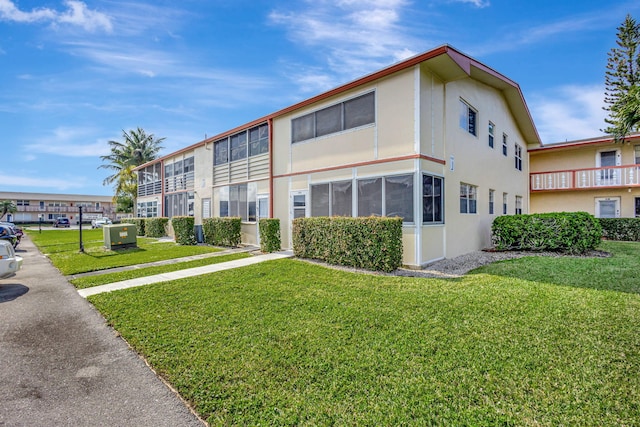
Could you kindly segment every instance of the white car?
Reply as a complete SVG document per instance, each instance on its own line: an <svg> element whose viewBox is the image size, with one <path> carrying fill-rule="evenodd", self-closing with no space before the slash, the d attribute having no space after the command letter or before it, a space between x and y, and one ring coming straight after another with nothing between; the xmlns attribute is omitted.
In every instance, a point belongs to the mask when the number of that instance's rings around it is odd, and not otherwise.
<svg viewBox="0 0 640 427"><path fill-rule="evenodd" d="M92 228L100 228L104 226L105 225L111 225L112 221L108 218L106 217L102 217L104 218L100 218L92 220L91 223Z"/></svg>
<svg viewBox="0 0 640 427"><path fill-rule="evenodd" d="M22 264L23 260L22 257L16 255L13 247L9 241L0 240L0 279L8 278L14 276L17 271L21 269Z"/></svg>

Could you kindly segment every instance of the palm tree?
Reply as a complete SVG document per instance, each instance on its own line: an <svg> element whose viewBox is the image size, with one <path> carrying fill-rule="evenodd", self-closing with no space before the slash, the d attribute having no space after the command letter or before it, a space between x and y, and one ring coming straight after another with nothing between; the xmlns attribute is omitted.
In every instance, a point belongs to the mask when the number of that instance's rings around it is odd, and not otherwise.
<svg viewBox="0 0 640 427"><path fill-rule="evenodd" d="M7 200L4 200L0 201L0 220L2 220L7 213L13 213L17 212L17 208L13 201Z"/></svg>
<svg viewBox="0 0 640 427"><path fill-rule="evenodd" d="M104 164L98 167L108 169L115 172L103 180L103 185L110 185L114 184L114 200L119 201L128 199L132 205L137 196L137 178L133 169L138 166L155 159L159 151L163 148L160 144L166 138L157 138L152 134L148 134L141 128L127 132L123 130L123 136L124 142L114 141L108 141L112 153L108 155L100 156Z"/></svg>

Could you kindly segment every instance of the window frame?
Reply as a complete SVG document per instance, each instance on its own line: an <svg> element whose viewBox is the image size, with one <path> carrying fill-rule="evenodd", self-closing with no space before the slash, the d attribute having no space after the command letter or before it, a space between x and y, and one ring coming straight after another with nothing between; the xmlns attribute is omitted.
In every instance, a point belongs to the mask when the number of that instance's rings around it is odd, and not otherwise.
<svg viewBox="0 0 640 427"><path fill-rule="evenodd" d="M444 224L444 177L426 173L422 173L422 194L423 198L422 221L423 224ZM431 178L431 188L434 190L427 194L427 186L424 178ZM431 212L432 212L431 219L426 219L427 214L427 206L432 205ZM436 179L439 183L439 194L435 195ZM436 205L439 205L438 209L436 209Z"/></svg>
<svg viewBox="0 0 640 427"><path fill-rule="evenodd" d="M508 135L505 133L503 133L502 149L502 153L504 157L508 156Z"/></svg>
<svg viewBox="0 0 640 427"><path fill-rule="evenodd" d="M489 189L489 214L492 215L493 215L495 211L494 207L495 199L495 190L491 189Z"/></svg>
<svg viewBox="0 0 640 427"><path fill-rule="evenodd" d="M522 171L522 147L520 144L516 143L514 145L514 150L515 168L520 171Z"/></svg>
<svg viewBox="0 0 640 427"><path fill-rule="evenodd" d="M478 192L478 186L462 182L460 182L460 210L459 208L461 214L477 214Z"/></svg>
<svg viewBox="0 0 640 427"><path fill-rule="evenodd" d="M493 149L494 149L494 140L495 124L489 120L488 125L488 146Z"/></svg>
<svg viewBox="0 0 640 427"><path fill-rule="evenodd" d="M311 112L291 119L291 143L294 144L332 135L349 130L373 125L377 122L376 111L376 90L367 92L328 106L315 110ZM366 110L363 115L364 119L356 114L359 110L353 112L354 116L348 107L371 97L370 105L366 104ZM339 123L331 122L338 117L334 117L332 120L326 119L327 123L323 122L319 133L318 119L325 114L329 117L333 111L339 110ZM309 124L304 122L309 120Z"/></svg>
<svg viewBox="0 0 640 427"><path fill-rule="evenodd" d="M465 100L460 98L461 107L459 120L459 124L461 128L470 134L477 137L478 131L477 127L478 119L478 110Z"/></svg>

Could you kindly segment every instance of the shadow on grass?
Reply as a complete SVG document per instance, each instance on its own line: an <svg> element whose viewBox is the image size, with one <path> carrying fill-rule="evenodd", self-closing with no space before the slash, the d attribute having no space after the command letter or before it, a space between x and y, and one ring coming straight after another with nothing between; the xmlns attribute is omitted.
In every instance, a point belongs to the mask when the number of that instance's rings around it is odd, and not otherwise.
<svg viewBox="0 0 640 427"><path fill-rule="evenodd" d="M640 294L640 281L637 276L640 269L640 242L603 242L600 249L612 254L612 257L584 257L562 256L557 257L535 256L497 262L472 271L468 275L481 274L487 274L556 285L636 294Z"/></svg>

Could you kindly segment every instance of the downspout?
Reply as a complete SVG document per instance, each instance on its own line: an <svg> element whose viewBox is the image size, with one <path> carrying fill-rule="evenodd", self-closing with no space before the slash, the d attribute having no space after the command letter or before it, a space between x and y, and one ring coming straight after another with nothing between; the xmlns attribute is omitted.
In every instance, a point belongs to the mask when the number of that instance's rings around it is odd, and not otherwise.
<svg viewBox="0 0 640 427"><path fill-rule="evenodd" d="M273 218L274 196L274 192L273 169L273 118L268 118L269 139L268 143L269 149L269 218Z"/></svg>

